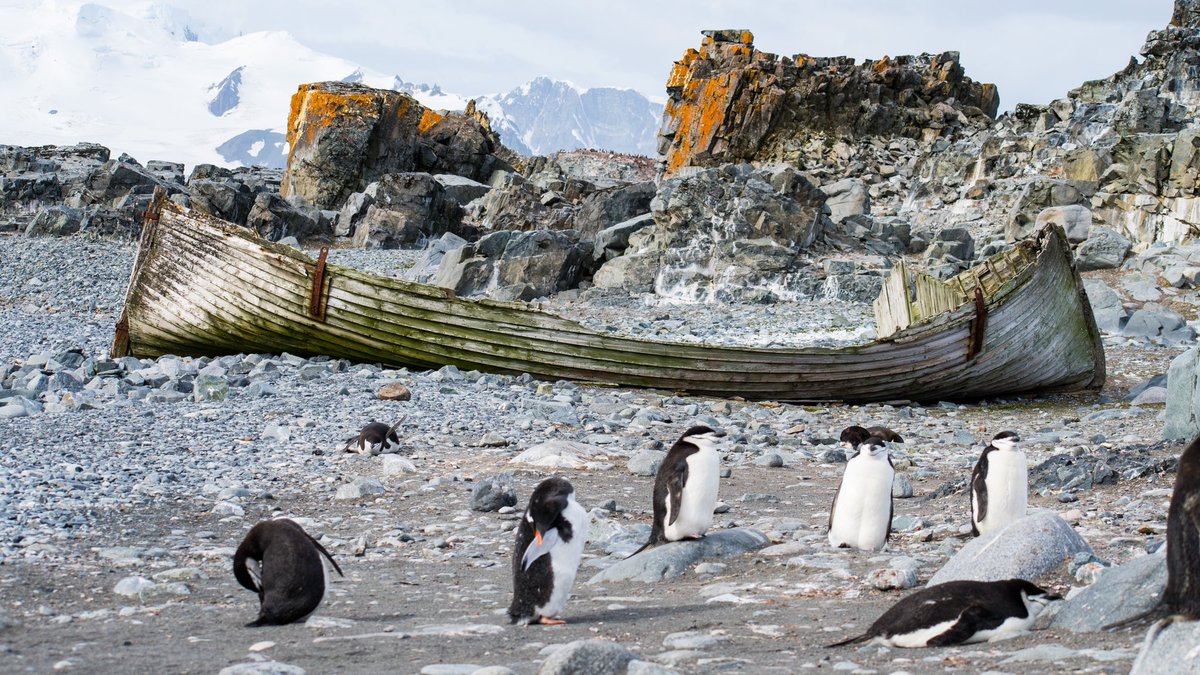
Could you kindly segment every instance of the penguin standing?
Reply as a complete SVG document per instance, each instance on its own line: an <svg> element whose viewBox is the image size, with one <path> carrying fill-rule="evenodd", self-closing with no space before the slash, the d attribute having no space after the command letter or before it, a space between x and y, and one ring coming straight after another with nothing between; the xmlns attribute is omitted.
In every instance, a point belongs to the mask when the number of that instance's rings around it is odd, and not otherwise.
<svg viewBox="0 0 1200 675"><path fill-rule="evenodd" d="M857 446L857 453L848 461L840 484L835 494L831 507L828 534L830 544L835 547L847 547L865 550L882 550L890 534L893 510L892 497L892 486L895 472L885 442L877 436L870 436Z"/></svg>
<svg viewBox="0 0 1200 675"><path fill-rule="evenodd" d="M1196 437L1180 456L1175 482L1168 510L1166 544L1167 582L1160 600L1154 607L1140 614L1105 627L1111 629L1166 616L1178 617L1188 620L1200 619L1200 437Z"/></svg>
<svg viewBox="0 0 1200 675"><path fill-rule="evenodd" d="M588 528L588 514L575 500L573 486L564 478L552 477L541 482L534 490L516 532L516 540L513 555L513 599L508 611L511 622L526 625L533 623L556 625L566 623L560 617L564 609L580 563Z"/></svg>
<svg viewBox="0 0 1200 675"><path fill-rule="evenodd" d="M875 621L864 634L829 645L834 647L871 641L884 646L910 648L943 646L1005 639L1026 631L1049 603L1060 598L1024 579L1011 579L1002 581L953 581L921 589L902 599Z"/></svg>
<svg viewBox="0 0 1200 675"><path fill-rule="evenodd" d="M649 547L672 541L702 538L711 525L719 488L720 458L715 446L725 434L703 425L690 428L678 439L668 452L657 472L652 495L653 519L649 541L630 556L634 555Z"/></svg>
<svg viewBox="0 0 1200 675"><path fill-rule="evenodd" d="M1004 431L997 434L983 451L972 472L971 484L972 533L977 536L1002 528L1026 515L1027 505L1028 479L1027 461L1024 453L1017 445L1020 439L1014 431Z"/></svg>
<svg viewBox="0 0 1200 675"><path fill-rule="evenodd" d="M252 527L234 554L233 569L235 577L242 586L259 594L260 608L258 618L246 626L281 625L304 619L316 610L323 599L328 586L328 569L325 564L326 559L342 577L341 569L325 549L296 523L289 519L282 518L260 522Z"/></svg>
<svg viewBox="0 0 1200 675"><path fill-rule="evenodd" d="M394 453L398 451L400 446L400 441L396 431L404 420L402 419L390 427L385 424L373 421L364 426L357 437L347 440L343 446L344 451L351 451L371 455Z"/></svg>

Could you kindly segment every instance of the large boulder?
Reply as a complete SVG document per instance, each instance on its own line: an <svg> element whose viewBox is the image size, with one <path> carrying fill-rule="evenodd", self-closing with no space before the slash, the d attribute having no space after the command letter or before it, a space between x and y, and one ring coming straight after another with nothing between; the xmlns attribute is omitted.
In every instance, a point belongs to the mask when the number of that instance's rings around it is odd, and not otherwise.
<svg viewBox="0 0 1200 675"><path fill-rule="evenodd" d="M834 224L839 224L848 217L869 214L870 210L870 197L866 185L862 180L854 178L848 178L820 187L827 197L826 202L830 210L830 218Z"/></svg>
<svg viewBox="0 0 1200 675"><path fill-rule="evenodd" d="M653 547L618 562L589 579L588 584L608 583L631 580L647 583L652 583L679 576L688 570L694 563L707 559L736 557L762 548L770 544L770 538L757 530L745 528L734 528L709 533L703 539L672 542Z"/></svg>
<svg viewBox="0 0 1200 675"><path fill-rule="evenodd" d="M964 124L986 125L997 111L999 100L994 86L975 83L964 75L957 52L867 60L860 64L847 57L783 57L755 50L751 32L744 30L705 31L699 50L689 49L673 68L666 83L668 97L659 138L659 151L664 157L667 176L686 166L712 166L728 163L786 160L806 135L822 138L866 136L905 136L911 138L934 138Z"/></svg>
<svg viewBox="0 0 1200 675"><path fill-rule="evenodd" d="M1092 549L1074 530L1069 524L1052 511L1039 510L1011 523L1005 527L978 537L965 545L929 580L928 586L959 580L992 581L1019 578L1033 581L1057 568L1080 552L1092 553Z"/></svg>
<svg viewBox="0 0 1200 675"><path fill-rule="evenodd" d="M312 240L329 241L333 231L324 224L319 213L297 207L287 200L274 193L260 193L256 197L246 220L246 225L268 240L275 241L291 236L302 242Z"/></svg>
<svg viewBox="0 0 1200 675"><path fill-rule="evenodd" d="M622 254L628 247L632 235L654 224L653 214L645 213L606 228L596 233L594 240L593 255L594 260L609 260Z"/></svg>
<svg viewBox="0 0 1200 675"><path fill-rule="evenodd" d="M541 231L529 232L500 231L487 235L478 241L444 253L433 283L454 290L458 296L485 295L502 300L529 300L572 288L590 271L591 243L579 241L578 233L572 230L558 231Z"/></svg>
<svg viewBox="0 0 1200 675"><path fill-rule="evenodd" d="M572 226L586 238L591 237L601 231L649 212L651 202L657 190L652 182L643 183L625 184L595 191L583 197L572 218Z"/></svg>
<svg viewBox="0 0 1200 675"><path fill-rule="evenodd" d="M1069 241L1073 243L1080 243L1088 239L1092 222L1092 214L1089 208L1080 204L1073 204L1064 206L1054 206L1044 209L1038 213L1035 222L1034 231L1039 230L1046 225L1052 223L1057 224L1063 228Z"/></svg>
<svg viewBox="0 0 1200 675"><path fill-rule="evenodd" d="M502 146L484 114L477 112L472 102L465 111L442 114L430 110L405 93L371 88L360 83L325 82L301 85L293 97L287 135L289 147L288 166L281 189L283 196L300 195L319 209L338 209L352 193L362 191L368 184L389 173L410 172L448 173L486 182L496 169L511 169L516 156Z"/></svg>
<svg viewBox="0 0 1200 675"><path fill-rule="evenodd" d="M235 181L230 178L205 178L190 180L187 190L187 194L190 207L198 211L235 223L244 224L255 203L256 195L246 184Z"/></svg>
<svg viewBox="0 0 1200 675"><path fill-rule="evenodd" d="M475 203L474 218L485 230L515 230L526 231L542 229L569 229L573 211L572 205L554 192L542 188L517 173L504 173L496 176L493 182L493 188Z"/></svg>
<svg viewBox="0 0 1200 675"><path fill-rule="evenodd" d="M1130 675L1159 675L1164 673L1189 674L1200 673L1200 649L1196 649L1200 642L1200 622L1192 621L1176 621L1165 625L1155 624L1149 628L1130 671Z"/></svg>
<svg viewBox="0 0 1200 675"><path fill-rule="evenodd" d="M1190 440L1200 435L1200 379L1197 368L1200 357L1200 348L1191 348L1173 359L1168 371L1167 392L1163 437L1169 440Z"/></svg>
<svg viewBox="0 0 1200 675"><path fill-rule="evenodd" d="M1161 547L1158 554L1142 556L1120 566L1107 569L1099 579L1062 604L1054 616L1052 626L1056 628L1065 628L1074 632L1091 632L1098 631L1107 625L1134 617L1152 608L1158 603L1166 584L1166 570L1165 547Z"/></svg>
<svg viewBox="0 0 1200 675"><path fill-rule="evenodd" d="M1040 177L1025 183L1010 211L1004 233L1007 240L1011 242L1026 238L1036 231L1039 215L1045 212L1047 208L1083 204L1095 188L1083 182L1052 179Z"/></svg>
<svg viewBox="0 0 1200 675"><path fill-rule="evenodd" d="M1083 279L1084 286L1098 329L1104 333L1113 334L1118 334L1124 326L1128 314L1124 306L1120 295L1102 280L1097 278Z"/></svg>
<svg viewBox="0 0 1200 675"><path fill-rule="evenodd" d="M1092 228L1091 235L1076 249L1075 260L1076 266L1079 271L1085 271L1116 268L1120 265L1131 248L1132 244L1129 240L1115 230L1105 227Z"/></svg>
<svg viewBox="0 0 1200 675"><path fill-rule="evenodd" d="M447 199L442 183L428 173L411 172L405 173L389 174L367 187L361 200L354 195L342 212L344 217L351 202L369 204L364 215L356 221L352 243L358 247L395 248L412 245L430 237L436 237L454 228L461 218L461 208L454 202Z"/></svg>

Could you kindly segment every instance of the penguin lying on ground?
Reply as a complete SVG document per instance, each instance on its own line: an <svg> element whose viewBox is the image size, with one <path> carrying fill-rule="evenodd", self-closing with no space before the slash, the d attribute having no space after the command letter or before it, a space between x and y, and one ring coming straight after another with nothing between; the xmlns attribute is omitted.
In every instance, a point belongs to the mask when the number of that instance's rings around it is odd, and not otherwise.
<svg viewBox="0 0 1200 675"><path fill-rule="evenodd" d="M345 451L373 455L398 452L400 445L400 441L396 431L404 420L402 419L390 427L385 424L373 421L364 426L357 437L349 438L341 448Z"/></svg>
<svg viewBox="0 0 1200 675"><path fill-rule="evenodd" d="M564 609L580 563L588 528L588 514L575 500L573 486L564 478L552 477L541 482L534 490L516 532L516 540L513 555L513 599L508 611L511 622L526 625L533 623L553 625L566 623L560 617Z"/></svg>
<svg viewBox="0 0 1200 675"><path fill-rule="evenodd" d="M842 430L839 440L848 450L854 451L870 437L876 437L886 442L893 443L904 443L903 438L896 432L886 427L880 426L863 427L859 426L849 426Z"/></svg>
<svg viewBox="0 0 1200 675"><path fill-rule="evenodd" d="M934 647L1006 639L1027 630L1046 606L1059 597L1025 580L1012 579L1003 581L953 581L922 589L902 599L875 621L864 634L829 645L830 648L871 641L887 647Z"/></svg>
<svg viewBox="0 0 1200 675"><path fill-rule="evenodd" d="M892 486L895 472L885 442L877 436L869 436L857 446L857 453L848 462L831 506L828 530L829 543L834 547L847 547L865 550L881 550L890 535L893 511Z"/></svg>
<svg viewBox="0 0 1200 675"><path fill-rule="evenodd" d="M296 523L289 519L282 518L260 522L252 527L236 551L233 560L234 576L242 586L259 594L260 608L258 618L246 626L281 625L304 619L314 611L323 600L328 584L328 569L325 564L326 559L342 577L341 569L325 549Z"/></svg>
<svg viewBox="0 0 1200 675"><path fill-rule="evenodd" d="M634 555L649 547L672 541L702 538L711 525L719 488L720 459L715 446L725 434L706 426L694 426L686 431L670 449L657 472L652 495L653 519L649 541L636 551Z"/></svg>
<svg viewBox="0 0 1200 675"><path fill-rule="evenodd" d="M1020 439L1014 431L1004 431L997 434L983 451L972 472L971 485L972 533L976 536L1000 529L1026 515L1027 507L1028 479L1027 461L1024 453L1017 445Z"/></svg>
<svg viewBox="0 0 1200 675"><path fill-rule="evenodd" d="M1167 581L1161 597L1154 607L1136 616L1105 626L1106 631L1169 616L1168 624L1177 619L1192 620L1200 619L1200 436L1181 453L1168 512L1166 541Z"/></svg>

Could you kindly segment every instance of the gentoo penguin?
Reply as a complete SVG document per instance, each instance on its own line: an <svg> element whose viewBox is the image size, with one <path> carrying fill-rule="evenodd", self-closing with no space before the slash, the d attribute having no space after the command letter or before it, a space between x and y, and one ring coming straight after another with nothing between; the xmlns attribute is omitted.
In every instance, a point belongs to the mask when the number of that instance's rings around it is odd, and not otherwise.
<svg viewBox="0 0 1200 675"><path fill-rule="evenodd" d="M1028 475L1026 457L1017 445L1020 439L1014 431L1004 431L995 435L991 442L983 451L972 472L971 484L972 532L975 536L999 529L1025 516L1027 507Z"/></svg>
<svg viewBox="0 0 1200 675"><path fill-rule="evenodd" d="M349 439L344 446L344 450L356 452L363 454L376 455L383 453L392 453L397 452L400 446L400 441L396 431L403 421L403 419L390 427L385 424L373 421L364 426L357 437Z"/></svg>
<svg viewBox="0 0 1200 675"><path fill-rule="evenodd" d="M849 426L842 430L839 441L849 450L856 451L857 447L873 436L890 443L904 443L903 438L896 432L886 427L880 426L863 427L859 426Z"/></svg>
<svg viewBox="0 0 1200 675"><path fill-rule="evenodd" d="M634 555L649 547L672 541L702 538L711 525L719 487L720 458L715 445L725 434L703 425L690 428L678 439L668 452L656 474L652 497L653 520L649 541L636 551Z"/></svg>
<svg viewBox="0 0 1200 675"><path fill-rule="evenodd" d="M580 563L588 528L588 513L576 502L572 485L563 478L553 477L542 481L534 490L517 529L513 558L513 599L508 611L511 622L526 625L533 623L553 625L566 623L560 617L563 611Z"/></svg>
<svg viewBox="0 0 1200 675"><path fill-rule="evenodd" d="M879 437L870 436L857 446L857 453L848 461L840 484L836 492L831 506L828 535L830 544L835 547L847 547L865 550L879 550L883 548L890 534L893 510L892 499L892 486L895 472L885 442Z"/></svg>
<svg viewBox="0 0 1200 675"><path fill-rule="evenodd" d="M288 518L261 521L252 527L234 554L233 569L235 577L242 586L259 594L260 608L258 618L246 626L281 625L304 619L316 609L323 599L328 585L328 569L325 564L326 559L341 576L341 569L325 549L296 523Z"/></svg>
<svg viewBox="0 0 1200 675"><path fill-rule="evenodd" d="M833 647L872 641L884 646L910 648L943 646L1005 639L1029 629L1042 610L1057 596L1021 578L1001 581L953 581L922 589L902 599L875 621L864 634L829 645Z"/></svg>
<svg viewBox="0 0 1200 675"><path fill-rule="evenodd" d="M1188 620L1200 619L1200 436L1180 454L1176 477L1168 511L1166 540L1167 580L1162 596L1154 607L1138 615L1105 627L1112 629L1163 617L1181 618Z"/></svg>

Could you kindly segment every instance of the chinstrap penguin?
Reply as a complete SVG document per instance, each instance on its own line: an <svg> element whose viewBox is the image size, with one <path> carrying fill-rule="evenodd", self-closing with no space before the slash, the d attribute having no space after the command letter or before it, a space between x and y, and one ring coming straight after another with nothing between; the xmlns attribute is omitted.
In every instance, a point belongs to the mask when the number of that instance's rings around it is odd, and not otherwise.
<svg viewBox="0 0 1200 675"><path fill-rule="evenodd" d="M672 541L702 538L711 526L719 488L720 458L715 446L725 434L706 426L694 426L686 431L669 450L656 475L652 497L653 521L649 541L636 551L634 555L649 547Z"/></svg>
<svg viewBox="0 0 1200 675"><path fill-rule="evenodd" d="M235 577L242 586L257 593L261 602L258 618L246 626L281 625L304 619L317 609L323 599L328 586L328 571L326 559L341 576L341 569L325 549L296 523L289 519L282 518L260 522L252 527L233 555L233 569Z"/></svg>
<svg viewBox="0 0 1200 675"><path fill-rule="evenodd" d="M1027 507L1028 478L1027 461L1024 453L1017 445L1020 440L1015 432L1004 431L997 434L983 451L972 472L970 490L972 525L972 533L977 536L1002 528L1026 515Z"/></svg>
<svg viewBox="0 0 1200 675"><path fill-rule="evenodd" d="M1025 580L1012 579L1001 581L953 581L922 589L902 599L877 619L864 634L829 645L835 647L871 641L884 646L910 648L943 646L1006 639L1029 629L1037 617L1048 604L1059 597Z"/></svg>
<svg viewBox="0 0 1200 675"><path fill-rule="evenodd" d="M1136 616L1108 625L1104 629L1113 629L1169 616L1163 627L1177 619L1192 620L1200 619L1200 437L1198 437L1181 453L1168 512L1166 542L1167 581L1161 597L1154 607Z"/></svg>
<svg viewBox="0 0 1200 675"><path fill-rule="evenodd" d="M886 427L880 426L863 427L854 425L842 430L839 440L847 450L854 451L871 437L875 437L889 443L904 443L903 438L896 432Z"/></svg>
<svg viewBox="0 0 1200 675"><path fill-rule="evenodd" d="M396 431L402 423L403 419L390 427L385 424L373 421L364 426L358 436L348 439L342 448L346 451L357 452L363 454L374 455L398 452L400 445L400 440Z"/></svg>
<svg viewBox="0 0 1200 675"><path fill-rule="evenodd" d="M526 625L532 623L554 625L566 623L561 617L580 563L588 529L588 513L576 502L572 485L564 478L552 477L541 482L534 490L517 529L513 557L513 599L507 613L512 623Z"/></svg>
<svg viewBox="0 0 1200 675"><path fill-rule="evenodd" d="M895 473L886 444L880 437L869 436L856 447L857 452L847 463L844 473L831 505L828 530L828 539L832 547L847 547L865 550L881 550L890 535L893 510L892 497L892 486Z"/></svg>

